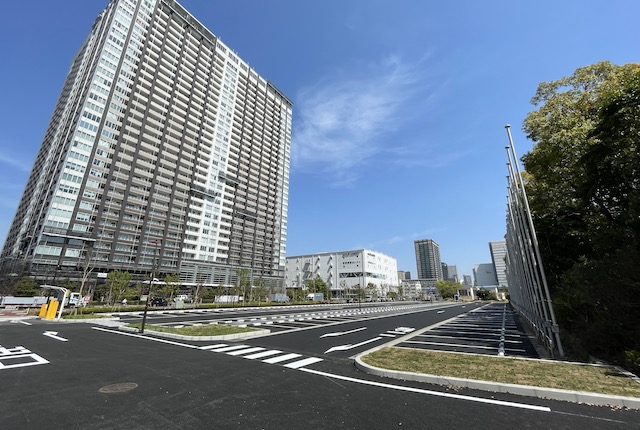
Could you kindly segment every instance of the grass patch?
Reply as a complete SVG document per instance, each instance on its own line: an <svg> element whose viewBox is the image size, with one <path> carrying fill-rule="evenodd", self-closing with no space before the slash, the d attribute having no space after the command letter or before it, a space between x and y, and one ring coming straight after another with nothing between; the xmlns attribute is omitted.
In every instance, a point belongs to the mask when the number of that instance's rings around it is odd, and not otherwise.
<svg viewBox="0 0 640 430"><path fill-rule="evenodd" d="M216 336L243 333L256 331L255 329L246 327L240 327L225 325L215 325L187 326L178 328L174 327L161 326L145 324L145 330L176 334L188 336ZM135 324L128 324L129 327L138 328L142 328L140 323Z"/></svg>
<svg viewBox="0 0 640 430"><path fill-rule="evenodd" d="M362 361L369 365L386 369L478 380L589 392L632 397L640 397L640 384L613 368L607 367L496 357L459 354L398 348L384 348L362 357Z"/></svg>

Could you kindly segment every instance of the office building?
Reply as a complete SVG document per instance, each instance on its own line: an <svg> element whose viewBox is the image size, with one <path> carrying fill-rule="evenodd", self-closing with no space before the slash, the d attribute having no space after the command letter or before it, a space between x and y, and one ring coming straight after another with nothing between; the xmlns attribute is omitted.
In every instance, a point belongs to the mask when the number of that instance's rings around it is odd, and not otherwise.
<svg viewBox="0 0 640 430"><path fill-rule="evenodd" d="M471 275L465 275L467 274L463 275L463 285L466 287L471 287L473 286L473 282L472 277Z"/></svg>
<svg viewBox="0 0 640 430"><path fill-rule="evenodd" d="M498 286L494 267L492 263L482 263L476 265L473 267L474 285L477 287L490 287L494 288Z"/></svg>
<svg viewBox="0 0 640 430"><path fill-rule="evenodd" d="M294 256L287 256L286 261L285 286L290 289L306 289L307 280L319 278L325 282L333 298L345 297L359 288L365 289L366 294L374 293L378 298L386 297L389 292L397 290L398 282L397 260L381 253L365 249L347 251L331 252ZM370 292L367 288L372 283L376 290Z"/></svg>
<svg viewBox="0 0 640 430"><path fill-rule="evenodd" d="M398 271L398 279L399 281L406 280L410 280L411 278L410 272L408 271Z"/></svg>
<svg viewBox="0 0 640 430"><path fill-rule="evenodd" d="M1 253L4 264L21 262L27 271L41 279L53 276L72 279L88 267L95 277L116 269L131 272L136 280L178 272L183 284L232 285L239 268L247 269L253 279L260 278L268 285L282 285L284 279L292 109L292 102L174 0L112 0L97 18L71 66Z"/></svg>
<svg viewBox="0 0 640 430"><path fill-rule="evenodd" d="M444 262L442 264L442 271L443 279L450 282L457 283L459 282L459 279L457 271L457 266L453 265L450 265Z"/></svg>
<svg viewBox="0 0 640 430"><path fill-rule="evenodd" d="M417 279L430 279L441 280L443 279L439 245L433 239L414 240L417 271Z"/></svg>
<svg viewBox="0 0 640 430"><path fill-rule="evenodd" d="M506 264L507 252L506 241L492 241L494 242L489 242L489 246L497 281L497 285L501 287L508 287L508 283L506 273Z"/></svg>

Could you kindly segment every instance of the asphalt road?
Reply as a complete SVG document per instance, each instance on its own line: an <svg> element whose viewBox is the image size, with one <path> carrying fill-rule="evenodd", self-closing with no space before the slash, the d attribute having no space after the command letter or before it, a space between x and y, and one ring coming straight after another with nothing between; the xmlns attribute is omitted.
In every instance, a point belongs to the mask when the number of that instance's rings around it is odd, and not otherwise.
<svg viewBox="0 0 640 430"><path fill-rule="evenodd" d="M77 429L199 429L224 428L255 429L342 428L365 429L409 428L414 429L485 428L498 429L531 428L571 429L580 428L617 429L640 428L640 412L620 410L501 394L460 390L375 377L358 372L347 357L358 349L325 353L327 348L355 342L400 326L409 327L445 320L454 309L441 313L426 311L412 314L329 325L239 342L220 342L231 347L246 344L261 351L276 348L284 354L299 354L295 358L269 364L268 357L252 359L231 353L240 349L220 351L219 343L170 341L120 332L87 324L55 323L39 321L0 323L0 415L0 429L33 429L54 428ZM321 335L352 330L364 324L367 328L349 334L337 342ZM323 359L297 368L286 367L292 360L299 363L309 358Z"/></svg>

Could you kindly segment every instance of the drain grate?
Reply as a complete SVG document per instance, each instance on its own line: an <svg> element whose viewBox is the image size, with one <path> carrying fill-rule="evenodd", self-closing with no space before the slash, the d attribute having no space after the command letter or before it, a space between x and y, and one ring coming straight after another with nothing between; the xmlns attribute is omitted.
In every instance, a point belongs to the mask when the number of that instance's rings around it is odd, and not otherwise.
<svg viewBox="0 0 640 430"><path fill-rule="evenodd" d="M138 387L138 384L130 382L126 383L119 383L115 384L107 385L99 389L99 393L117 393L126 392L134 389Z"/></svg>

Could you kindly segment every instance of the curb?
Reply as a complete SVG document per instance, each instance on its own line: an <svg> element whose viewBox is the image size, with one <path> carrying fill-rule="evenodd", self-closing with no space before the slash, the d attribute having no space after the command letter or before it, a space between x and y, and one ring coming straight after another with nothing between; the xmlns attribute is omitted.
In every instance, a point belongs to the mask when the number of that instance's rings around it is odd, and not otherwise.
<svg viewBox="0 0 640 430"><path fill-rule="evenodd" d="M202 341L219 341L242 340L249 339L271 333L270 330L263 329L258 331L225 335L211 336L189 336L171 333L161 332L150 330L145 330L145 333L152 334L156 336L179 340ZM139 333L139 329L125 326L119 326L118 329L122 331L133 333Z"/></svg>
<svg viewBox="0 0 640 430"><path fill-rule="evenodd" d="M602 406L617 406L640 410L640 398L576 391L493 382L459 378L390 370L371 366L363 362L360 358L374 351L370 350L355 357L355 366L360 370L369 374L396 379L422 382L445 386L454 386L493 392L505 393L549 399Z"/></svg>

